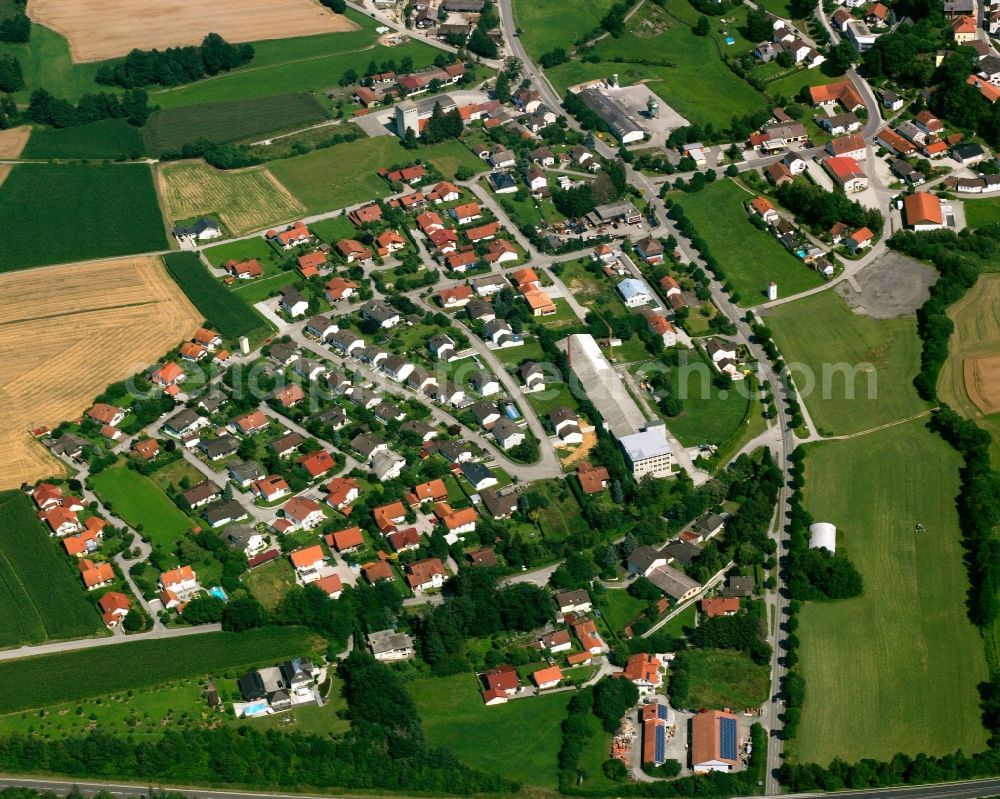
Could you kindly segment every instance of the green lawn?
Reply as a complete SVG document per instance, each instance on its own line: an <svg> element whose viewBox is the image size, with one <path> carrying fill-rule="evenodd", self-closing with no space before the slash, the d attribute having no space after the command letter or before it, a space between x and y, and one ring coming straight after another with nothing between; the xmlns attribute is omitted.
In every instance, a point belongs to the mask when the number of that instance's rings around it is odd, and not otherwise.
<svg viewBox="0 0 1000 799"><path fill-rule="evenodd" d="M279 257L275 250L262 238L257 236L219 245L205 249L204 254L212 265L219 267L230 260L240 261L255 258L262 262L261 266L266 266L263 262L278 263ZM310 225L310 230L315 226Z"/></svg>
<svg viewBox="0 0 1000 799"><path fill-rule="evenodd" d="M788 296L822 284L824 278L796 258L773 237L753 226L744 209L744 203L754 197L731 180L723 179L701 191L676 197L678 202L700 236L705 239L711 252L724 272L726 278L740 295L740 304L747 308L765 301L767 284L776 281L782 296Z"/></svg>
<svg viewBox="0 0 1000 799"><path fill-rule="evenodd" d="M857 432L914 415L929 407L916 394L911 382L918 369L921 346L913 319L875 320L852 312L835 292L828 291L777 307L767 313L764 322L770 328L786 362L794 367L792 373L818 431L829 436Z"/></svg>
<svg viewBox="0 0 1000 799"><path fill-rule="evenodd" d="M13 168L0 189L0 219L4 219L4 243L0 250L0 272L42 265L137 253L167 248L164 224L159 208L150 166L145 164L19 164Z"/></svg>
<svg viewBox="0 0 1000 799"><path fill-rule="evenodd" d="M831 77L823 74L817 67L816 69L802 69L794 71L790 74L766 84L765 91L772 97L784 96L792 101L805 87L825 85L842 80L845 76L837 76ZM805 116L810 117L811 113Z"/></svg>
<svg viewBox="0 0 1000 799"><path fill-rule="evenodd" d="M543 54L559 46L569 51L581 37L585 37L599 25L601 19L611 7L613 0L574 0L570 2L563 0L515 0L514 7L516 25L525 48L535 61Z"/></svg>
<svg viewBox="0 0 1000 799"><path fill-rule="evenodd" d="M744 653L732 650L714 650L692 649L688 651L690 667L690 684L688 705L693 708L719 708L728 707L738 712L746 708L759 707L766 701L770 683L769 667L756 664Z"/></svg>
<svg viewBox="0 0 1000 799"><path fill-rule="evenodd" d="M333 244L344 238L355 238L358 234L358 230L349 220L345 214L329 219L325 219L311 224L310 229L316 236L325 242Z"/></svg>
<svg viewBox="0 0 1000 799"><path fill-rule="evenodd" d="M20 157L28 159L41 159L58 158L62 159L137 158L143 154L143 144L141 131L124 119L106 119L86 125L61 129L45 127L35 128Z"/></svg>
<svg viewBox="0 0 1000 799"><path fill-rule="evenodd" d="M481 695L482 689L473 675L465 673L448 677L419 679L407 683L406 687L417 706L429 744L449 748L465 763L480 770L496 773L531 786L549 789L556 788L557 756L562 740L561 727L570 693L563 693L517 700L499 706L485 707Z"/></svg>
<svg viewBox="0 0 1000 799"><path fill-rule="evenodd" d="M283 557L254 569L242 577L243 584L258 601L268 610L272 610L278 605L294 584L294 575L289 561Z"/></svg>
<svg viewBox="0 0 1000 799"><path fill-rule="evenodd" d="M389 194L392 187L376 174L377 168L410 163L416 158L432 163L447 176L454 177L455 168L464 164L480 171L483 163L457 140L420 148L417 152L406 151L394 135L360 139L293 158L274 161L269 166L274 176L313 213L343 207Z"/></svg>
<svg viewBox="0 0 1000 799"><path fill-rule="evenodd" d="M598 596L597 605L601 612L602 616L610 628L617 632L622 630L645 610L649 603L634 597L625 588L608 590Z"/></svg>
<svg viewBox="0 0 1000 799"><path fill-rule="evenodd" d="M117 465L101 472L91 478L94 490L109 509L132 526L138 528L151 543L170 549L191 530L194 524L150 479L123 465Z"/></svg>
<svg viewBox="0 0 1000 799"><path fill-rule="evenodd" d="M964 206L968 228L975 229L993 223L1000 222L1000 198L965 200Z"/></svg>
<svg viewBox="0 0 1000 799"><path fill-rule="evenodd" d="M799 616L801 666L808 693L794 750L798 760L827 764L834 756L852 762L864 757L888 760L896 753L939 755L961 749L967 754L984 749L987 735L981 726L976 685L988 677L982 640L965 615L965 597L968 586L954 501L959 489L960 456L919 420L855 439L810 445L806 462L805 508L817 519L837 525L837 547L845 550L864 577L865 592L860 598L839 602L806 604ZM917 520L926 526L923 535L913 532Z"/></svg>
<svg viewBox="0 0 1000 799"><path fill-rule="evenodd" d="M539 416L545 416L557 407L565 407L575 409L579 406L569 386L565 383L548 383L543 391L526 393L527 400Z"/></svg>

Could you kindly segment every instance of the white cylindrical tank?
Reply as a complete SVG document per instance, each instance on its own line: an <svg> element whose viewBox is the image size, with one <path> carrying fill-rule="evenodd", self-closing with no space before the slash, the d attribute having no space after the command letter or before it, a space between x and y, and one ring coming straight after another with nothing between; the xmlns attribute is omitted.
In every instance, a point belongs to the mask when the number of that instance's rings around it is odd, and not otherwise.
<svg viewBox="0 0 1000 799"><path fill-rule="evenodd" d="M811 525L809 529L810 535L810 548L826 548L830 553L835 553L836 545L836 529L835 525L825 522L818 522Z"/></svg>

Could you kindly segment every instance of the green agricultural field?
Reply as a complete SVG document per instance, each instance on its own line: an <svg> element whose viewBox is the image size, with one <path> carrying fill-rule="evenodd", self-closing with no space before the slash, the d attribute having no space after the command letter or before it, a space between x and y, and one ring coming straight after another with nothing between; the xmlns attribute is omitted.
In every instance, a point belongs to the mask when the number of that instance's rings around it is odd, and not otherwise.
<svg viewBox="0 0 1000 799"><path fill-rule="evenodd" d="M358 234L358 230L348 219L345 214L330 219L326 219L310 224L310 230L322 241L333 244L344 238L355 238Z"/></svg>
<svg viewBox="0 0 1000 799"><path fill-rule="evenodd" d="M841 297L831 290L776 307L768 312L764 320L792 371L793 378L802 393L808 410L818 431L828 435L854 433L906 418L924 411L929 405L918 398L911 381L918 371L921 345L916 333L916 321L911 318L876 320L852 312Z"/></svg>
<svg viewBox="0 0 1000 799"><path fill-rule="evenodd" d="M711 252L723 270L727 279L741 296L740 304L748 308L765 300L767 283L776 281L781 296L788 296L821 285L824 278L796 258L771 235L754 227L747 216L743 204L754 197L731 180L723 179L698 192L679 196L677 200L698 233L706 241Z"/></svg>
<svg viewBox="0 0 1000 799"><path fill-rule="evenodd" d="M295 271L281 271L268 277L246 281L241 281L245 285L236 285L231 291L244 302L251 305L263 301L276 294L284 287L297 283L301 285L302 280Z"/></svg>
<svg viewBox="0 0 1000 799"><path fill-rule="evenodd" d="M93 635L102 628L96 608L91 602L71 564L60 554L48 531L36 517L32 502L21 492L0 493L0 613L4 621L0 624L0 648L45 641Z"/></svg>
<svg viewBox="0 0 1000 799"><path fill-rule="evenodd" d="M235 339L245 334L254 343L258 343L270 330L270 324L239 295L223 287L193 253L172 253L164 257L167 270L192 302L211 324L225 339Z"/></svg>
<svg viewBox="0 0 1000 799"><path fill-rule="evenodd" d="M44 127L35 129L20 157L27 159L134 159L140 157L144 151L141 131L124 119L108 119L81 126L61 129Z"/></svg>
<svg viewBox="0 0 1000 799"><path fill-rule="evenodd" d="M966 615L965 598L968 585L954 500L959 490L960 456L919 420L853 439L809 445L806 462L805 508L817 519L837 525L837 547L847 553L864 578L864 596L845 601L806 604L799 615L800 663L808 691L794 753L798 761L827 764L834 756L852 762L868 757L887 761L896 753L940 755L960 749L969 754L985 749L987 736L981 725L977 685L988 677L982 640ZM914 533L917 521L925 525L926 533Z"/></svg>
<svg viewBox="0 0 1000 799"><path fill-rule="evenodd" d="M484 164L457 140L420 148L417 152L406 151L395 136L381 136L373 138L365 138L323 149L298 157L270 162L270 171L312 214L343 207L392 193L389 184L375 173L379 167L410 163L417 157L432 164L445 174L454 177L454 170L463 164L480 172Z"/></svg>
<svg viewBox="0 0 1000 799"><path fill-rule="evenodd" d="M152 544L172 550L180 540L184 538L195 524L148 478L124 465L117 465L100 472L92 477L93 489L114 514L119 516L133 527L140 527L142 533Z"/></svg>
<svg viewBox="0 0 1000 799"><path fill-rule="evenodd" d="M509 702L495 707L485 707L481 695L482 689L471 674L463 673L451 677L415 679L405 685L417 706L429 745L449 748L467 765L536 787L556 789L557 756L562 740L561 726L570 694L560 693Z"/></svg>
<svg viewBox="0 0 1000 799"><path fill-rule="evenodd" d="M0 272L43 265L162 250L167 247L163 220L159 210L150 167L145 164L108 165L70 164L19 164L13 168L0 188L0 219L4 219L4 245L0 250Z"/></svg>
<svg viewBox="0 0 1000 799"><path fill-rule="evenodd" d="M320 122L327 118L327 113L317 99L309 93L301 92L270 97L206 103L195 106L162 109L153 113L141 132L147 153L155 155L204 138L221 143L229 143L280 132L293 130Z"/></svg>
<svg viewBox="0 0 1000 799"><path fill-rule="evenodd" d="M372 59L379 65L392 58L397 64L409 55L413 60L415 70L430 65L439 51L428 45L413 41L394 47L377 45L376 22L349 9L347 16L362 27L355 31L254 42L255 58L246 67L183 86L165 89L151 93L150 101L164 108L283 95L292 90L321 92L331 87L337 88L338 81L347 69L353 69L362 75Z"/></svg>
<svg viewBox="0 0 1000 799"><path fill-rule="evenodd" d="M10 660L0 663L0 684L17 687L0 695L0 712L7 713L163 684L170 681L256 666L270 665L293 656L308 655L325 646L323 640L301 628L268 627L237 633L222 632L197 634L168 640L143 640L114 645L113 653L100 647L85 650ZM78 679L81 672L89 675L87 680Z"/></svg>
<svg viewBox="0 0 1000 799"><path fill-rule="evenodd" d="M993 223L1000 222L1000 198L965 200L964 206L968 228L975 229Z"/></svg>
<svg viewBox="0 0 1000 799"><path fill-rule="evenodd" d="M581 38L585 38L595 29L613 4L612 0L577 0L573 3L562 0L514 0L515 22L525 48L536 62L542 54L561 46L569 52Z"/></svg>
<svg viewBox="0 0 1000 799"><path fill-rule="evenodd" d="M769 667L756 664L744 653L731 650L714 650L692 649L688 651L690 667L690 682L688 706L695 708L713 708L728 707L737 710L759 707L766 701L770 685Z"/></svg>

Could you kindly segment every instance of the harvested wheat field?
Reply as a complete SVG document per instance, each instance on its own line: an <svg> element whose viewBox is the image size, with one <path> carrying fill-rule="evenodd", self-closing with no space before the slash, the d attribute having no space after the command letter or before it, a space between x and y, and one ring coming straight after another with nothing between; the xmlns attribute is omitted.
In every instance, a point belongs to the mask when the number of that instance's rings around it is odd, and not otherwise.
<svg viewBox="0 0 1000 799"><path fill-rule="evenodd" d="M344 16L334 14L314 0L224 0L208 4L183 0L30 0L27 13L33 20L54 30L68 39L73 62L96 61L123 56L135 48L146 49L199 44L208 33L216 32L230 42L243 42L347 31L358 27Z"/></svg>
<svg viewBox="0 0 1000 799"><path fill-rule="evenodd" d="M1000 411L1000 354L985 357L967 358L963 361L965 389L972 401L982 413L988 414Z"/></svg>
<svg viewBox="0 0 1000 799"><path fill-rule="evenodd" d="M189 336L204 320L169 276L158 258L145 257L76 264L0 275L0 452L0 489L13 487L59 471L59 466L27 433L39 424L53 427L63 420L77 417L107 385L143 369L170 348Z"/></svg>
<svg viewBox="0 0 1000 799"><path fill-rule="evenodd" d="M23 125L5 130L0 130L0 159L14 159L19 158L31 134L31 127L27 125Z"/></svg>
<svg viewBox="0 0 1000 799"><path fill-rule="evenodd" d="M257 167L241 170L218 170L200 161L172 163L161 167L158 172L158 187L167 215L172 223L205 214L216 214L231 232L236 235L262 229L283 222L291 221L302 214L304 206L289 193L266 168Z"/></svg>

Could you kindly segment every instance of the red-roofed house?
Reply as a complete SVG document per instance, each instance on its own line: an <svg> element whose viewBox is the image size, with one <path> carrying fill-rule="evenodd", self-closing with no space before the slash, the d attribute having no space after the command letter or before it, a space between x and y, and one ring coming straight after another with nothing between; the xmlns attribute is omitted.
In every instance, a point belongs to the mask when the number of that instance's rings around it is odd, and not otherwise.
<svg viewBox="0 0 1000 799"><path fill-rule="evenodd" d="M62 505L63 499L63 495L61 489L56 485L49 483L39 483L32 492L32 497L38 507L44 511L49 510L54 507Z"/></svg>
<svg viewBox="0 0 1000 799"><path fill-rule="evenodd" d="M360 227L369 224L376 223L382 219L382 209L376 204L372 204L352 211L348 214L348 219L355 225Z"/></svg>
<svg viewBox="0 0 1000 799"><path fill-rule="evenodd" d="M274 398L285 408L289 408L294 406L305 398L305 394L301 386L296 383L290 383L289 385L275 391Z"/></svg>
<svg viewBox="0 0 1000 799"><path fill-rule="evenodd" d="M438 502L434 508L434 513L449 532L449 537L453 536L457 537L475 531L478 515L475 509L471 507L457 510L453 510L450 505L444 502Z"/></svg>
<svg viewBox="0 0 1000 799"><path fill-rule="evenodd" d="M486 224L465 230L464 234L470 242L474 243L494 238L498 232L500 228L499 222L492 222Z"/></svg>
<svg viewBox="0 0 1000 799"><path fill-rule="evenodd" d="M44 519L49 526L53 535L59 536L63 536L79 532L83 528L78 519L76 512L62 506L54 506L44 514Z"/></svg>
<svg viewBox="0 0 1000 799"><path fill-rule="evenodd" d="M301 255L297 258L298 267L298 271L302 277L307 278L317 275L320 268L326 265L327 261L325 253L321 252L314 252Z"/></svg>
<svg viewBox="0 0 1000 799"><path fill-rule="evenodd" d="M357 283L347 279L339 277L335 277L327 283L324 293L326 298L329 302L337 302L341 300L346 299L353 295L359 287Z"/></svg>
<svg viewBox="0 0 1000 799"><path fill-rule="evenodd" d="M960 15L951 19L950 26L954 40L959 44L969 43L976 38L978 28L975 17Z"/></svg>
<svg viewBox="0 0 1000 799"><path fill-rule="evenodd" d="M428 238L434 247L443 255L453 252L457 249L458 237L454 230L447 228L437 228L428 233Z"/></svg>
<svg viewBox="0 0 1000 799"><path fill-rule="evenodd" d="M98 601L98 605L102 613L102 618L106 626L111 630L118 625L130 611L131 604L129 599L126 595L119 592L111 591L104 595Z"/></svg>
<svg viewBox="0 0 1000 799"><path fill-rule="evenodd" d="M372 585L382 581L393 581L395 578L395 574L390 564L383 560L377 560L362 565L361 570L367 582Z"/></svg>
<svg viewBox="0 0 1000 799"><path fill-rule="evenodd" d="M111 584L115 578L114 572L110 563L104 562L96 564L88 559L85 558L80 560L78 567L84 584L88 591L92 591Z"/></svg>
<svg viewBox="0 0 1000 799"><path fill-rule="evenodd" d="M609 475L608 470L604 467L595 467L585 461L578 468L577 476L580 482L582 490L587 494L594 494L606 489L609 483Z"/></svg>
<svg viewBox="0 0 1000 799"><path fill-rule="evenodd" d="M171 386L184 380L186 376L182 368L174 362L168 362L149 374L151 381L162 387Z"/></svg>
<svg viewBox="0 0 1000 799"><path fill-rule="evenodd" d="M314 582L315 586L328 595L329 599L338 599L343 591L343 585L341 579L338 575L334 574L319 579Z"/></svg>
<svg viewBox="0 0 1000 799"><path fill-rule="evenodd" d="M408 504L412 507L417 507L425 501L431 501L436 503L446 501L448 497L447 487L442 479L437 479L416 485L411 491L406 494L405 498Z"/></svg>
<svg viewBox="0 0 1000 799"><path fill-rule="evenodd" d="M521 684L516 670L512 665L502 664L483 673L482 678L486 688L483 694L484 701L486 705L500 704L506 702L508 698L513 696L519 691Z"/></svg>
<svg viewBox="0 0 1000 799"><path fill-rule="evenodd" d="M520 257L517 250L511 243L504 239L494 239L489 244L483 258L488 263L503 263L516 260Z"/></svg>
<svg viewBox="0 0 1000 799"><path fill-rule="evenodd" d="M320 578L319 570L325 565L326 557L319 544L290 552L290 558L298 579L304 583L314 582Z"/></svg>
<svg viewBox="0 0 1000 799"><path fill-rule="evenodd" d="M284 517L292 522L298 527L305 530L311 530L321 523L325 518L321 506L313 500L306 497L296 496L283 506Z"/></svg>
<svg viewBox="0 0 1000 799"><path fill-rule="evenodd" d="M266 235L277 242L283 249L288 250L300 245L307 243L312 239L312 235L303 221L297 221L291 227L286 230L279 232L272 230L268 231Z"/></svg>
<svg viewBox="0 0 1000 799"><path fill-rule="evenodd" d="M827 159L824 163L825 168L846 193L855 192L863 190L868 187L868 177L854 158L843 156L835 156Z"/></svg>
<svg viewBox="0 0 1000 799"><path fill-rule="evenodd" d="M376 245L378 254L383 257L403 249L406 245L406 241L400 234L393 230L386 230L376 238Z"/></svg>
<svg viewBox="0 0 1000 799"><path fill-rule="evenodd" d="M338 251L348 264L370 260L372 257L372 250L355 239L342 239L337 242L336 247Z"/></svg>
<svg viewBox="0 0 1000 799"><path fill-rule="evenodd" d="M445 181L440 181L432 190L427 193L427 198L436 204L457 201L461 196L461 192L459 188L451 182Z"/></svg>
<svg viewBox="0 0 1000 799"><path fill-rule="evenodd" d="M456 308L465 306L473 298L474 294L473 290L470 286L465 285L461 285L441 290L437 295L443 308Z"/></svg>
<svg viewBox="0 0 1000 799"><path fill-rule="evenodd" d="M583 649L593 654L598 654L605 650L606 647L598 632L594 621L590 619L586 619L573 625L573 630Z"/></svg>
<svg viewBox="0 0 1000 799"><path fill-rule="evenodd" d="M144 439L134 442L132 451L144 460L149 461L156 457L159 451L159 445L157 440L153 439Z"/></svg>
<svg viewBox="0 0 1000 799"><path fill-rule="evenodd" d="M701 600L701 609L707 618L713 618L723 616L732 616L739 612L740 604L740 600L736 597L708 597Z"/></svg>
<svg viewBox="0 0 1000 799"><path fill-rule="evenodd" d="M432 211L425 211L416 217L416 222L421 231L426 235L428 235L435 230L442 229L444 225L439 215Z"/></svg>
<svg viewBox="0 0 1000 799"><path fill-rule="evenodd" d="M846 79L835 83L819 86L810 87L809 91L813 104L821 106L838 103L847 111L854 111L864 106L864 102L851 81Z"/></svg>
<svg viewBox="0 0 1000 799"><path fill-rule="evenodd" d="M250 487L254 495L267 502L274 501L285 496L290 492L290 488L284 478L276 474L252 482Z"/></svg>
<svg viewBox="0 0 1000 799"><path fill-rule="evenodd" d="M916 192L904 198L904 216L907 227L916 231L937 229L943 227L943 215L940 200L935 196L926 192Z"/></svg>
<svg viewBox="0 0 1000 799"><path fill-rule="evenodd" d="M396 530L385 535L385 539L395 553L418 548L420 545L420 534L413 526L402 530Z"/></svg>
<svg viewBox="0 0 1000 799"><path fill-rule="evenodd" d="M383 534L405 521L406 515L406 509L401 501L396 501L385 505L374 508L372 512L377 526Z"/></svg>
<svg viewBox="0 0 1000 799"><path fill-rule="evenodd" d="M88 418L105 425L118 426L125 418L126 412L120 408L104 403L97 403L89 409L87 413Z"/></svg>
<svg viewBox="0 0 1000 799"><path fill-rule="evenodd" d="M551 666L532 673L531 678L539 690L556 687L562 681L563 677L561 670L559 666Z"/></svg>
<svg viewBox="0 0 1000 799"><path fill-rule="evenodd" d="M82 557L96 550L103 539L103 533L101 529L92 529L89 527L76 535L66 537L63 541L67 554L77 557Z"/></svg>
<svg viewBox="0 0 1000 799"><path fill-rule="evenodd" d="M349 478L338 477L331 480L326 486L327 495L326 500L327 504L341 511L352 504L358 498L360 491L355 479Z"/></svg>
<svg viewBox="0 0 1000 799"><path fill-rule="evenodd" d="M461 204L449 209L449 213L456 221L460 225L466 225L482 218L480 206L474 202Z"/></svg>
<svg viewBox="0 0 1000 799"><path fill-rule="evenodd" d="M418 594L442 587L447 575L442 562L439 558L428 558L423 560L413 562L406 567L407 573L407 581L411 589Z"/></svg>
<svg viewBox="0 0 1000 799"><path fill-rule="evenodd" d="M631 680L642 692L656 689L662 682L660 660L647 653L638 653L629 657L625 668L622 673L625 678Z"/></svg>
<svg viewBox="0 0 1000 799"><path fill-rule="evenodd" d="M778 213L776 209L769 199L759 194L751 200L749 204L752 211L764 221L768 223L772 223L778 219Z"/></svg>
<svg viewBox="0 0 1000 799"><path fill-rule="evenodd" d="M364 546L364 539L360 527L355 526L331 533L327 537L327 544L342 553L355 551Z"/></svg>
<svg viewBox="0 0 1000 799"><path fill-rule="evenodd" d="M234 260L230 260L225 263L223 267L226 272L237 279L247 280L260 277L262 276L262 269L257 259L250 259L238 262Z"/></svg>
<svg viewBox="0 0 1000 799"><path fill-rule="evenodd" d="M863 227L846 237L846 244L854 253L871 245L874 239L874 234L869 228Z"/></svg>

